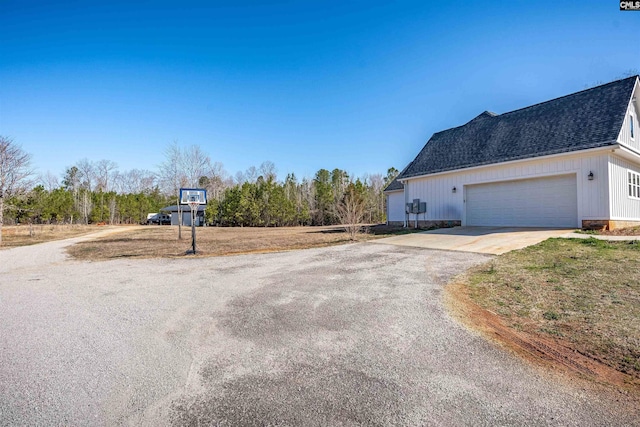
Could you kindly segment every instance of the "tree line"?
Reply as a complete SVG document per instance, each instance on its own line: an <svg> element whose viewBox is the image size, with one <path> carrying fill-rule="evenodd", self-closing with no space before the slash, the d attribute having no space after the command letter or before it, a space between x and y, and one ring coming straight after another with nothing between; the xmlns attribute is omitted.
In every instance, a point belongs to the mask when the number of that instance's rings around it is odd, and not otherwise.
<svg viewBox="0 0 640 427"><path fill-rule="evenodd" d="M342 169L321 169L311 178L298 179L293 173L279 181L275 165L268 161L232 176L226 172L222 164L214 161L198 146L181 147L175 142L166 148L163 162L156 171L140 170L120 171L116 163L109 160L92 161L83 159L68 167L60 179L51 172L37 177L29 167L30 156L8 138L0 137L0 147L11 147L23 155L21 165L22 176L10 187L0 182L0 205L7 223L83 223L133 224L146 222L148 213L158 212L164 207L177 204L179 189L186 187L207 188L208 202L205 212L207 223L228 226L271 226L326 225L344 223L344 207L356 201L361 213L361 220L370 223L384 222L386 209L383 189L397 174L396 168L390 168L386 174L375 174L354 178ZM0 151L0 175L4 170ZM0 228L3 219L0 213Z"/></svg>

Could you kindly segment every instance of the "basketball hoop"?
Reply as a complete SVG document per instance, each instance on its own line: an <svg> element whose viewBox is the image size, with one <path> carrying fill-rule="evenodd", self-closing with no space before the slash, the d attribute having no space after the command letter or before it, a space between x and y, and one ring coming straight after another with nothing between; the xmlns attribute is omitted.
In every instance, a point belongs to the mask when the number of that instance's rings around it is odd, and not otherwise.
<svg viewBox="0 0 640 427"><path fill-rule="evenodd" d="M189 205L191 212L192 244L192 250L186 253L196 254L196 228L195 228L198 217L199 205L206 205L207 201L206 193L206 189L188 188L181 188L179 197L180 205Z"/></svg>

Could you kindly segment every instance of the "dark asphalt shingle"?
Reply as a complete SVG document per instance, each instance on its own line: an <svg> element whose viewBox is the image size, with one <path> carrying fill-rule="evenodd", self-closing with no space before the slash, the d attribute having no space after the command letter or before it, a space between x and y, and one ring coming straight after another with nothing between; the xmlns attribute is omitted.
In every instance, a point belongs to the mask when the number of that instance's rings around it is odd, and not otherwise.
<svg viewBox="0 0 640 427"><path fill-rule="evenodd" d="M392 191L405 189L403 184L399 182L397 178L395 178L390 184L385 187L384 191Z"/></svg>
<svg viewBox="0 0 640 427"><path fill-rule="evenodd" d="M638 76L633 76L521 109L498 115L486 111L462 126L435 133L417 156L397 178L404 178L484 165L594 148L615 144Z"/></svg>

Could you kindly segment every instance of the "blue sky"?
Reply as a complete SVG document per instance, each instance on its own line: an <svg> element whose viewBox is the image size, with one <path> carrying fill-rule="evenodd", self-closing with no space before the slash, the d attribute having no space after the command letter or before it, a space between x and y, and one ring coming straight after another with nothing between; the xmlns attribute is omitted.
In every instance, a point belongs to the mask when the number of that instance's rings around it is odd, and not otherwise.
<svg viewBox="0 0 640 427"><path fill-rule="evenodd" d="M124 2L0 0L0 135L11 137L33 156L33 165L41 172L61 173L81 158L114 160L121 169L154 169L163 161L163 149L174 140L181 145L199 145L231 174L267 160L274 161L281 179L289 171L310 178L319 168L342 168L353 174L384 173L390 165L402 170L434 132L463 124L485 110L501 113L584 89L587 85L614 80L630 70L640 71L640 12L620 12L618 1L406 2L345 1L339 2L192 2L134 1Z"/></svg>

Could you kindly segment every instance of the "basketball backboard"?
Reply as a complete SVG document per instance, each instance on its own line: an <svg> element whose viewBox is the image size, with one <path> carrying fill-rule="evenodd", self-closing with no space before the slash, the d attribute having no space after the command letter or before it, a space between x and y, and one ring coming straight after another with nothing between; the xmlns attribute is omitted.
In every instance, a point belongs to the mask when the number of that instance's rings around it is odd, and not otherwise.
<svg viewBox="0 0 640 427"><path fill-rule="evenodd" d="M207 201L206 189L186 188L180 188L180 205L187 205L191 203L197 203L201 205L206 205Z"/></svg>

